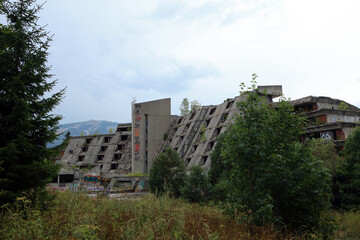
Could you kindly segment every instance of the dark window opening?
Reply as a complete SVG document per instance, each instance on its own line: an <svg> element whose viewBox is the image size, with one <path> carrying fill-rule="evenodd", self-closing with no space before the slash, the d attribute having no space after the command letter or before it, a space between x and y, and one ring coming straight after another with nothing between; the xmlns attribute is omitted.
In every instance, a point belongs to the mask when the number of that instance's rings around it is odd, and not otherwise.
<svg viewBox="0 0 360 240"><path fill-rule="evenodd" d="M224 123L226 120L228 116L228 114L224 114L221 116L220 123Z"/></svg>
<svg viewBox="0 0 360 240"><path fill-rule="evenodd" d="M121 135L121 140L124 141L128 139L128 135Z"/></svg>
<svg viewBox="0 0 360 240"><path fill-rule="evenodd" d="M86 142L87 144L91 143L92 139L93 138L86 138Z"/></svg>
<svg viewBox="0 0 360 240"><path fill-rule="evenodd" d="M189 165L191 161L191 158L187 158L185 164L186 162L186 166L190 166Z"/></svg>
<svg viewBox="0 0 360 240"><path fill-rule="evenodd" d="M123 154L114 154L114 160L120 160L122 155Z"/></svg>
<svg viewBox="0 0 360 240"><path fill-rule="evenodd" d="M104 143L109 143L111 139L111 137L105 137L104 139Z"/></svg>
<svg viewBox="0 0 360 240"><path fill-rule="evenodd" d="M204 126L207 127L208 127L209 123L210 123L211 119L209 119L205 121Z"/></svg>
<svg viewBox="0 0 360 240"><path fill-rule="evenodd" d="M201 159L201 163L200 161L201 165L205 165L207 161L208 157L209 156L202 156Z"/></svg>
<svg viewBox="0 0 360 240"><path fill-rule="evenodd" d="M69 150L69 154L73 154L73 150Z"/></svg>
<svg viewBox="0 0 360 240"><path fill-rule="evenodd" d="M129 127L120 127L119 126L118 131L122 132L123 131L129 131L128 128Z"/></svg>
<svg viewBox="0 0 360 240"><path fill-rule="evenodd" d="M220 133L222 128L220 127L218 128L216 128L213 135L213 138L218 136Z"/></svg>
<svg viewBox="0 0 360 240"><path fill-rule="evenodd" d="M117 150L123 150L125 147L125 145L123 144L118 144L117 146Z"/></svg>
<svg viewBox="0 0 360 240"><path fill-rule="evenodd" d="M209 115L211 115L215 113L216 109L216 107L215 107L211 109Z"/></svg>
<svg viewBox="0 0 360 240"><path fill-rule="evenodd" d="M110 167L110 170L116 170L118 168L118 164L114 163L112 163Z"/></svg>
<svg viewBox="0 0 360 240"><path fill-rule="evenodd" d="M73 182L74 178L74 174L61 174L63 175L59 175L59 182L62 183L68 183Z"/></svg>
<svg viewBox="0 0 360 240"><path fill-rule="evenodd" d="M194 153L196 150L198 146L199 145L193 145L192 149L190 154Z"/></svg>
<svg viewBox="0 0 360 240"><path fill-rule="evenodd" d="M86 156L78 156L78 161L84 161L85 157Z"/></svg>
<svg viewBox="0 0 360 240"><path fill-rule="evenodd" d="M100 151L101 152L103 152L107 150L108 146L101 146Z"/></svg>
<svg viewBox="0 0 360 240"><path fill-rule="evenodd" d="M212 141L213 142L209 142L206 148L205 152L211 151L214 146L214 142Z"/></svg>
<svg viewBox="0 0 360 240"><path fill-rule="evenodd" d="M181 144L182 140L183 142L184 136L180 136L178 140L177 145Z"/></svg>
<svg viewBox="0 0 360 240"><path fill-rule="evenodd" d="M227 103L226 109L227 109L231 108L234 102L235 101L231 101Z"/></svg>
<svg viewBox="0 0 360 240"><path fill-rule="evenodd" d="M179 150L178 149L178 147L174 148L175 151Z"/></svg>
<svg viewBox="0 0 360 240"><path fill-rule="evenodd" d="M100 161L104 159L104 155L97 155L97 160Z"/></svg>
<svg viewBox="0 0 360 240"><path fill-rule="evenodd" d="M190 120L193 119L196 113L197 112L193 112L190 117Z"/></svg>
<svg viewBox="0 0 360 240"><path fill-rule="evenodd" d="M82 147L82 152L87 152L88 151L88 147Z"/></svg>
<svg viewBox="0 0 360 240"><path fill-rule="evenodd" d="M180 124L182 122L183 118L181 118L178 120L178 124Z"/></svg>
<svg viewBox="0 0 360 240"><path fill-rule="evenodd" d="M186 124L186 126L184 128L183 132L184 132L190 127L190 123Z"/></svg>
<svg viewBox="0 0 360 240"><path fill-rule="evenodd" d="M101 171L103 167L103 166L101 163L100 168Z"/></svg>

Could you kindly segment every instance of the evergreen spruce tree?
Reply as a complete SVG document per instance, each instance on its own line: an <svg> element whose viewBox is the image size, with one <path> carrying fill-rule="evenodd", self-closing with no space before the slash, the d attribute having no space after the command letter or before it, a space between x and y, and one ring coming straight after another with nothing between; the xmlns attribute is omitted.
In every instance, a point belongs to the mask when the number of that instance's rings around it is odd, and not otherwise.
<svg viewBox="0 0 360 240"><path fill-rule="evenodd" d="M49 72L50 68L47 64L48 49L51 39L45 29L38 25L38 13L42 6L35 4L35 0L20 0L15 2L8 0L0 1L0 14L5 16L7 20L7 25L0 25L0 129L1 133L0 144L0 161L1 165L0 182L0 205L11 202L18 196L25 193L32 198L44 189L45 184L57 174L58 168L55 164L48 160L51 155L51 150L46 147L48 142L55 141L58 122L62 117L50 113L63 97L64 89L47 97L56 83Z"/></svg>

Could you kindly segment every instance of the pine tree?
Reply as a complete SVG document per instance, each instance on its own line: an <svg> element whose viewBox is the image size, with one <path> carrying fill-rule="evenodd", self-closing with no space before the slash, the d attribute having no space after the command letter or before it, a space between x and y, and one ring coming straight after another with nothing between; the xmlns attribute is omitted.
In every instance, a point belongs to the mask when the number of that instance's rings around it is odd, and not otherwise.
<svg viewBox="0 0 360 240"><path fill-rule="evenodd" d="M31 197L35 197L38 193L44 189L45 184L57 174L58 167L48 160L51 155L51 150L46 147L48 143L55 140L58 123L61 117L50 112L59 104L64 94L64 89L47 97L56 84L56 80L52 80L53 75L49 73L50 68L47 64L48 49L51 38L44 28L39 26L37 22L39 18L37 14L43 5L36 5L34 0L20 0L16 2L7 0L0 2L0 14L5 16L7 20L7 25L0 25L0 129L1 133L0 144L0 161L1 165L0 182L0 205L12 201L18 196L24 193Z"/></svg>

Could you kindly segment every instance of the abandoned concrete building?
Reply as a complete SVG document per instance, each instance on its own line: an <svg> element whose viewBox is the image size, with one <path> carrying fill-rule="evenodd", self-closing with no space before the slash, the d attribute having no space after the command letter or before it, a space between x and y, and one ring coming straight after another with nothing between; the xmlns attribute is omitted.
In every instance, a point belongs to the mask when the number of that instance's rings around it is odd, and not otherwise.
<svg viewBox="0 0 360 240"><path fill-rule="evenodd" d="M171 115L171 98L132 104L132 123L119 124L115 133L92 136L86 136L72 137L61 159L62 168L57 181L61 183L79 182L83 175L89 174L96 175L102 178L123 178L130 173L148 173L156 156L168 147L175 149L188 167L199 165L208 170L211 162L210 154L216 143L215 138L227 129L227 124L232 122L237 111L237 102L242 101L243 96L237 96L218 105L201 106L196 110L184 116ZM346 138L360 122L360 109L343 101L326 97L308 97L290 101L296 111L308 119L309 123L303 138L322 138L334 140L338 148L342 147ZM257 91L261 94L266 89L266 99L276 107L276 103L272 99L282 95L282 86L259 86Z"/></svg>

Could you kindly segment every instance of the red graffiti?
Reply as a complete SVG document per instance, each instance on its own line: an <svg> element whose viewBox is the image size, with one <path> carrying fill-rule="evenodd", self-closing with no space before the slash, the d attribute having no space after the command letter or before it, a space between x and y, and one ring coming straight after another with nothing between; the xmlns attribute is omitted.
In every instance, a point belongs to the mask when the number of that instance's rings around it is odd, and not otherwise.
<svg viewBox="0 0 360 240"><path fill-rule="evenodd" d="M140 144L135 144L135 151L139 151L140 147Z"/></svg>

